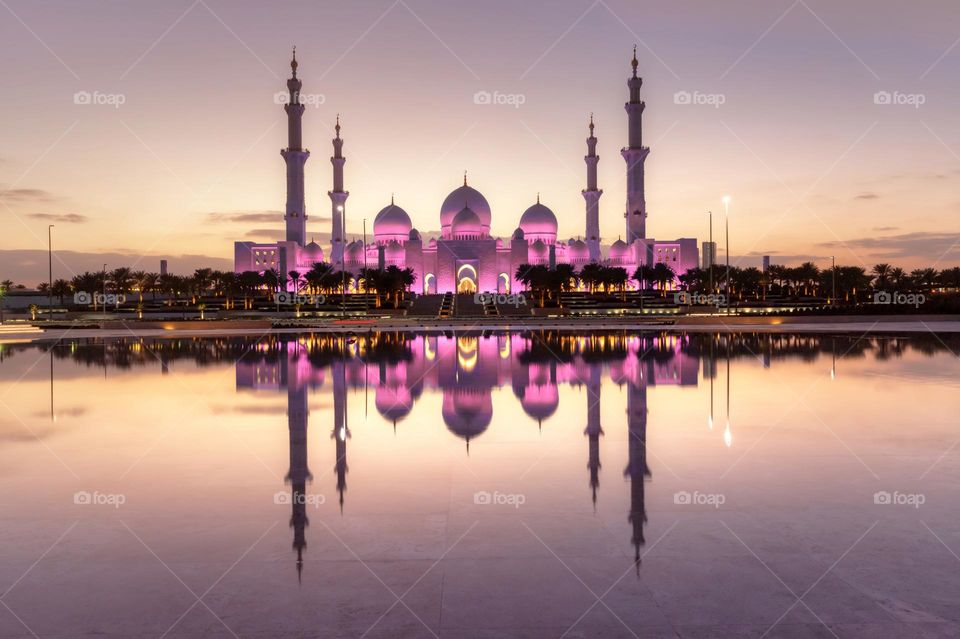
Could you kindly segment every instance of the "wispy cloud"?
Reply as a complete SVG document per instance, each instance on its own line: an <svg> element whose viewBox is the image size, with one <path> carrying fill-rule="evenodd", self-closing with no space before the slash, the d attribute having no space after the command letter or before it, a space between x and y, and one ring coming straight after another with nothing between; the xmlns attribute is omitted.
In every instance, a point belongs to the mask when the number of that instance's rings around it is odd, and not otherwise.
<svg viewBox="0 0 960 639"><path fill-rule="evenodd" d="M212 223L234 222L243 223L267 223L276 222L283 219L283 212L278 210L260 210L256 211L211 212L206 214L206 221Z"/></svg>
<svg viewBox="0 0 960 639"><path fill-rule="evenodd" d="M913 259L933 261L943 256L943 260L950 262L960 260L960 247L957 243L960 238L960 231L953 232L915 232L881 237L852 239L841 241L831 241L818 244L818 246L833 250L851 249L860 250L872 257L899 260Z"/></svg>
<svg viewBox="0 0 960 639"><path fill-rule="evenodd" d="M0 190L0 199L15 202L25 202L46 203L55 202L58 198L50 192L43 189L29 188L14 188L6 190Z"/></svg>
<svg viewBox="0 0 960 639"><path fill-rule="evenodd" d="M81 224L86 222L90 219L84 215L73 213L63 214L41 213L31 213L26 216L30 218L53 222L57 222L75 224Z"/></svg>
<svg viewBox="0 0 960 639"><path fill-rule="evenodd" d="M855 196L854 199L861 200L875 200L881 198L878 194L871 192L862 193Z"/></svg>

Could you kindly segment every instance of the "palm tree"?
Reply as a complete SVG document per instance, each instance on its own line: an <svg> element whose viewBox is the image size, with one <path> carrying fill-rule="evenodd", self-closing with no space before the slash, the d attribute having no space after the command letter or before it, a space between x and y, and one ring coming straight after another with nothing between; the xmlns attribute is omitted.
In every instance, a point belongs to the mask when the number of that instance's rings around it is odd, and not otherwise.
<svg viewBox="0 0 960 639"><path fill-rule="evenodd" d="M646 289L646 284L653 281L655 277L654 269L648 265L642 263L635 271L632 278L638 282L641 293Z"/></svg>
<svg viewBox="0 0 960 639"><path fill-rule="evenodd" d="M51 291L53 295L58 296L61 307L64 303L64 299L71 291L71 287L70 282L64 279L56 279L53 283Z"/></svg>
<svg viewBox="0 0 960 639"><path fill-rule="evenodd" d="M872 274L875 279L875 288L882 288L888 286L891 270L891 266L886 263L881 263L874 266L872 270Z"/></svg>
<svg viewBox="0 0 960 639"><path fill-rule="evenodd" d="M120 267L110 271L108 280L113 286L115 294L122 295L129 291L132 278L132 273L130 268L126 267Z"/></svg>
<svg viewBox="0 0 960 639"><path fill-rule="evenodd" d="M922 290L930 292L938 278L937 271L933 268L922 268L911 271L911 277L916 284L920 286Z"/></svg>
<svg viewBox="0 0 960 639"><path fill-rule="evenodd" d="M579 275L580 282L592 293L594 292L596 287L600 284L601 275L603 267L599 264L595 263L589 263L582 266Z"/></svg>
<svg viewBox="0 0 960 639"><path fill-rule="evenodd" d="M294 292L300 292L300 287L301 275L297 270L292 270L287 273L293 285Z"/></svg>
<svg viewBox="0 0 960 639"><path fill-rule="evenodd" d="M656 282L661 292L661 296L666 296L666 287L673 282L675 278L675 274L672 268L664 262L659 262L652 267L652 280Z"/></svg>

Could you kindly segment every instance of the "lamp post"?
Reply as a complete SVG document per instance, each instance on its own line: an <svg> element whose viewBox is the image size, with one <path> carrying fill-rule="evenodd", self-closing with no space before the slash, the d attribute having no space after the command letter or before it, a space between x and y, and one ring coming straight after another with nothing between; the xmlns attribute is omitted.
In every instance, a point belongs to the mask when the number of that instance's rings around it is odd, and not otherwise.
<svg viewBox="0 0 960 639"><path fill-rule="evenodd" d="M713 266L715 259L715 250L713 242L712 210L708 212L709 218L709 242L710 250L709 275L709 290L711 295L715 294L713 278Z"/></svg>
<svg viewBox="0 0 960 639"><path fill-rule="evenodd" d="M107 282L107 278L106 274L107 264L104 262L102 271L103 275L103 288L102 292L103 298L102 297L103 307L103 312L106 313L106 306Z"/></svg>
<svg viewBox="0 0 960 639"><path fill-rule="evenodd" d="M52 228L56 225L50 224L48 227L48 321L52 316L52 282L53 284L52 275Z"/></svg>
<svg viewBox="0 0 960 639"><path fill-rule="evenodd" d="M369 314L369 291L368 274L367 255L366 242L367 238L366 231L366 218L363 218L363 241L364 273L364 293L365 311Z"/></svg>
<svg viewBox="0 0 960 639"><path fill-rule="evenodd" d="M345 209L343 205L338 205L337 210L341 216L341 238L340 238L342 247L341 254L341 271L342 275L341 298L341 317L345 319L346 313L345 301L346 299L346 280L345 257L345 250L346 246L345 239Z"/></svg>
<svg viewBox="0 0 960 639"><path fill-rule="evenodd" d="M832 265L831 270L832 285L831 306L836 305L836 271L835 256L831 256Z"/></svg>
<svg viewBox="0 0 960 639"><path fill-rule="evenodd" d="M727 314L729 315L730 311L730 258L729 235L729 225L728 221L729 215L729 206L731 199L730 195L725 195L722 199L725 210L725 240L726 246L725 250L726 256L726 271L725 286Z"/></svg>

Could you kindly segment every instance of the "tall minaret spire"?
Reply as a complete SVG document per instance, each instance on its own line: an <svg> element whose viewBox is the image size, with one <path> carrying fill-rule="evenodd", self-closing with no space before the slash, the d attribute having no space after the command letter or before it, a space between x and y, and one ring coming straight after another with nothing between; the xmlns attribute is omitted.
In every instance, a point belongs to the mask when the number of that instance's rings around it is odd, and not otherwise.
<svg viewBox="0 0 960 639"><path fill-rule="evenodd" d="M305 245L307 215L305 209L304 180L304 165L310 153L302 147L302 117L305 107L300 101L301 82L297 77L298 62L295 58L295 46L291 63L292 77L286 81L289 94L287 102L284 107L288 117L288 147L280 152L286 163L287 194L285 215L286 231L286 241L295 242L301 246Z"/></svg>
<svg viewBox="0 0 960 639"><path fill-rule="evenodd" d="M625 106L628 116L628 146L622 149L621 153L627 163L627 192L625 216L626 222L626 243L631 244L634 240L646 238L645 223L647 214L645 198L644 175L644 163L650 148L642 146L642 114L646 104L639 98L643 79L637 76L638 61L635 46L631 63L633 75L628 79L629 99Z"/></svg>
<svg viewBox="0 0 960 639"><path fill-rule="evenodd" d="M339 114L336 115L335 137L332 141L334 153L330 160L333 166L333 189L327 193L331 199L332 209L332 227L331 240L332 244L331 261L334 265L342 262L345 244L343 221L343 213L349 192L344 191L344 184L343 169L346 159L342 154L343 142L340 136L341 128Z"/></svg>
<svg viewBox="0 0 960 639"><path fill-rule="evenodd" d="M590 136L586 139L588 152L585 158L587 169L587 188L581 191L586 203L586 222L585 235L589 253L590 262L596 262L600 260L599 201L603 191L597 189L597 165L600 157L596 155L597 140L594 134L593 114L591 112L589 127Z"/></svg>

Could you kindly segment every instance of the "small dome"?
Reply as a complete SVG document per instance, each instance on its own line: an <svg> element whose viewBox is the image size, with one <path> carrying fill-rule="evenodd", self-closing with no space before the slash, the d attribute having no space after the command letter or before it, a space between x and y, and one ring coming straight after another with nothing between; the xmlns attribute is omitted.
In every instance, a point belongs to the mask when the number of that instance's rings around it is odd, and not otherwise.
<svg viewBox="0 0 960 639"><path fill-rule="evenodd" d="M547 260L548 256L548 245L542 241L538 239L530 246L529 255L531 263L541 262Z"/></svg>
<svg viewBox="0 0 960 639"><path fill-rule="evenodd" d="M405 258L405 250L403 246L395 240L391 240L386 246L384 250L384 257L387 262L402 262Z"/></svg>
<svg viewBox="0 0 960 639"><path fill-rule="evenodd" d="M412 223L409 216L402 208L392 203L381 210L375 217L373 225L374 235L377 242L387 242L393 240L402 241L406 241L412 228Z"/></svg>
<svg viewBox="0 0 960 639"><path fill-rule="evenodd" d="M585 242L578 240L569 240L567 256L571 262L585 261L589 259L589 249Z"/></svg>
<svg viewBox="0 0 960 639"><path fill-rule="evenodd" d="M518 228L513 232L512 239L517 240L524 240L525 238L523 230L520 228Z"/></svg>
<svg viewBox="0 0 960 639"><path fill-rule="evenodd" d="M629 250L628 244L619 239L611 245L609 256L611 260L622 260L627 257Z"/></svg>
<svg viewBox="0 0 960 639"><path fill-rule="evenodd" d="M303 248L304 254L308 261L312 263L323 261L324 255L322 248L319 244L314 241L312 241Z"/></svg>
<svg viewBox="0 0 960 639"><path fill-rule="evenodd" d="M443 202L440 213L441 231L444 237L449 237L452 233L451 227L454 219L463 208L469 208L476 213L485 231L489 231L491 220L491 210L488 202L480 192L465 184L450 193Z"/></svg>
<svg viewBox="0 0 960 639"><path fill-rule="evenodd" d="M527 209L520 218L519 226L523 231L525 235L528 239L541 239L546 242L551 243L555 242L558 225L555 214L547 207L538 202Z"/></svg>
<svg viewBox="0 0 960 639"><path fill-rule="evenodd" d="M421 241L422 239L420 232L415 228L410 230L408 237L409 241Z"/></svg>
<svg viewBox="0 0 960 639"><path fill-rule="evenodd" d="M364 246L362 240L355 240L355 241L348 243L345 249L345 261L350 262L362 262L364 257Z"/></svg>
<svg viewBox="0 0 960 639"><path fill-rule="evenodd" d="M452 220L450 231L450 235L455 238L462 237L477 237L484 234L484 229L481 219L477 213L468 207L463 207Z"/></svg>

